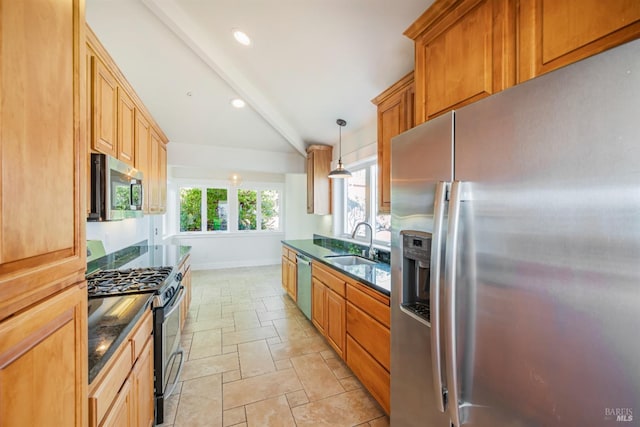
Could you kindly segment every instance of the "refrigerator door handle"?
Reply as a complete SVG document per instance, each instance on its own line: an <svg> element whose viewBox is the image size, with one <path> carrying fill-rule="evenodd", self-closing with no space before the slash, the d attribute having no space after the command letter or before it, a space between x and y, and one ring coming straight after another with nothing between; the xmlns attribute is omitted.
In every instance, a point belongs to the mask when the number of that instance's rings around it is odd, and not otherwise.
<svg viewBox="0 0 640 427"><path fill-rule="evenodd" d="M457 372L456 316L456 279L457 245L459 225L461 194L461 181L454 181L451 187L449 206L449 218L447 234L444 282L445 283L444 298L445 354L448 409L450 419L454 427L460 427L461 422Z"/></svg>
<svg viewBox="0 0 640 427"><path fill-rule="evenodd" d="M441 342L442 344L440 317L440 296L441 270L443 251L443 230L444 216L449 183L441 181L436 184L434 203L434 222L431 246L430 275L430 297L431 349L432 371L434 390L436 398L436 408L444 414L446 406L446 394L443 385L443 381L444 377L442 367L441 352Z"/></svg>

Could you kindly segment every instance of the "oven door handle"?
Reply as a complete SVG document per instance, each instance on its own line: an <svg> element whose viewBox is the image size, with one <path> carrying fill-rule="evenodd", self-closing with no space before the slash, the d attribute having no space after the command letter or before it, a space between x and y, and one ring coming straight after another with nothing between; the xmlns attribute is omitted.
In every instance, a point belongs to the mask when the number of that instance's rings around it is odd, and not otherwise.
<svg viewBox="0 0 640 427"><path fill-rule="evenodd" d="M165 386L165 390L164 399L166 400L172 394L176 387L179 381L180 375L184 365L184 352L182 348L181 348L172 354L172 359L175 359L179 354L180 358L179 366L173 382L171 383L170 387Z"/></svg>
<svg viewBox="0 0 640 427"><path fill-rule="evenodd" d="M176 298L175 296L173 303L170 305L172 306L170 310L163 315L165 319L171 316L174 312L176 310L179 308L181 303L185 297L186 294L184 286L181 285L178 292Z"/></svg>

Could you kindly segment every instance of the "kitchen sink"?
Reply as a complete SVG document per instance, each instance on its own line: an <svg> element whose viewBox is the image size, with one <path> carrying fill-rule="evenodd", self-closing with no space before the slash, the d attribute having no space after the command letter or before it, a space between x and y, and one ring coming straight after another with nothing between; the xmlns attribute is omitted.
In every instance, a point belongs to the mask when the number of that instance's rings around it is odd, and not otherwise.
<svg viewBox="0 0 640 427"><path fill-rule="evenodd" d="M336 255L332 256L326 256L325 259L334 263L347 266L360 265L374 265L377 263L375 262L357 255Z"/></svg>

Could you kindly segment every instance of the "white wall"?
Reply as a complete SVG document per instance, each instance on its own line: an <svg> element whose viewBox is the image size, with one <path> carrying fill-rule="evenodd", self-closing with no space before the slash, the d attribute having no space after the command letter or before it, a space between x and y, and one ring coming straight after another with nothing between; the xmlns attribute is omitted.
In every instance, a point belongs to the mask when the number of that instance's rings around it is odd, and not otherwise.
<svg viewBox="0 0 640 427"><path fill-rule="evenodd" d="M342 158L344 166L348 169L349 165L359 163L377 156L377 118L375 118L362 128L354 132L344 136L342 140ZM337 143L333 151L333 158L332 167L336 167L339 156L339 148Z"/></svg>
<svg viewBox="0 0 640 427"><path fill-rule="evenodd" d="M333 215L311 215L306 213L306 174L286 174L285 179L285 204L284 209L285 219L284 228L286 240L304 239L308 239L312 238L314 233L326 235L331 235L332 231Z"/></svg>

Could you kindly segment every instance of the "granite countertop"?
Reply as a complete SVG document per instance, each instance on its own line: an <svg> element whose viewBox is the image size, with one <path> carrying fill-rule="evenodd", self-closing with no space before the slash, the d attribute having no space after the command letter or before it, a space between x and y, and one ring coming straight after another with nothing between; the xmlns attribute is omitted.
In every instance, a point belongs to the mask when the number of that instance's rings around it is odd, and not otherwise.
<svg viewBox="0 0 640 427"><path fill-rule="evenodd" d="M88 322L88 350L89 384L91 384L106 363L121 345L124 339L135 326L146 310L150 310L153 293L145 294L132 294L121 296L95 298L89 299L88 304L89 313Z"/></svg>
<svg viewBox="0 0 640 427"><path fill-rule="evenodd" d="M93 381L110 358L120 346L127 335L134 327L146 310L150 310L153 293L132 294L108 297L90 298L88 302L88 352L89 384ZM145 242L141 242L92 261L87 264L87 276L100 270L168 266L177 267L183 262L190 251L191 246L165 245L157 245L149 246Z"/></svg>
<svg viewBox="0 0 640 427"><path fill-rule="evenodd" d="M350 277L388 296L390 295L391 285L391 269L389 263L379 262L373 265L343 265L336 263L325 257L335 255L354 254L346 247L336 247L336 245L327 244L323 246L317 243L325 244L317 239L305 239L301 240L283 240L282 243L297 251L341 272ZM325 241L332 239L323 239Z"/></svg>

